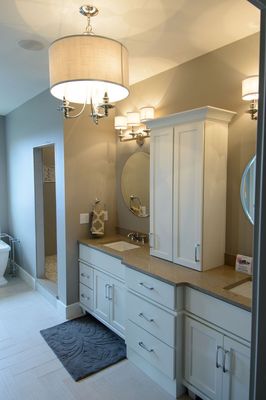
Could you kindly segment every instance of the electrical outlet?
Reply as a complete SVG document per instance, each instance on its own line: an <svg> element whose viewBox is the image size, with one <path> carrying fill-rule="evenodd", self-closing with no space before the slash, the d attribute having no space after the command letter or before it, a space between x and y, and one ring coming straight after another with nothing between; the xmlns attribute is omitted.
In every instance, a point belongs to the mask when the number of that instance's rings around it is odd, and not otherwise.
<svg viewBox="0 0 266 400"><path fill-rule="evenodd" d="M81 213L80 216L80 224L85 224L89 223L89 214L87 213Z"/></svg>

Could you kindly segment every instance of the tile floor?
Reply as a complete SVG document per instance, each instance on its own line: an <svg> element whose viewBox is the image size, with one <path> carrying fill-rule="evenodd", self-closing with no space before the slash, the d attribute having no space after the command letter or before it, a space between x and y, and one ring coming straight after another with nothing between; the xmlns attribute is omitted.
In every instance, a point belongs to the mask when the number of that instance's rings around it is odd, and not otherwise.
<svg viewBox="0 0 266 400"><path fill-rule="evenodd" d="M94 375L77 383L73 381L39 333L40 330L57 324L63 321L54 308L37 292L32 290L22 281L18 278L10 278L8 285L0 288L0 400L7 400L146 400L172 400L174 399L158 386L127 360L121 362ZM189 399L185 395L182 400Z"/></svg>

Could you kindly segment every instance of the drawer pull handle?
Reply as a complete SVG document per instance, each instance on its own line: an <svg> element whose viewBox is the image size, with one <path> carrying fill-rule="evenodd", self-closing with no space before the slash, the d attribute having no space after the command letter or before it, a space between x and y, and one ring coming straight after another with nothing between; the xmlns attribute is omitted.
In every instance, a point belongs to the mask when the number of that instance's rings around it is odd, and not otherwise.
<svg viewBox="0 0 266 400"><path fill-rule="evenodd" d="M219 362L219 354L221 349L223 352L223 348L221 346L217 346L216 353L216 368L219 369L217 368L222 368L222 366Z"/></svg>
<svg viewBox="0 0 266 400"><path fill-rule="evenodd" d="M155 349L150 349L142 342L140 342L138 343L140 347L141 347L148 352L153 352L154 350Z"/></svg>
<svg viewBox="0 0 266 400"><path fill-rule="evenodd" d="M149 286L146 284L142 282L141 282L138 284L149 290L154 290L154 287L150 286Z"/></svg>
<svg viewBox="0 0 266 400"><path fill-rule="evenodd" d="M85 275L85 273L81 273L81 276L86 278L89 279L91 277L89 275Z"/></svg>
<svg viewBox="0 0 266 400"><path fill-rule="evenodd" d="M149 318L147 317L141 312L140 314L139 312L139 317L143 318L144 319L149 322L154 322L154 319L153 318Z"/></svg>
<svg viewBox="0 0 266 400"><path fill-rule="evenodd" d="M223 373L225 373L229 372L229 368L226 368L226 358L228 353L229 355L230 351L225 350L224 352L223 363Z"/></svg>
<svg viewBox="0 0 266 400"><path fill-rule="evenodd" d="M85 296L82 292L81 297L87 300L90 300L90 297L86 296Z"/></svg>
<svg viewBox="0 0 266 400"><path fill-rule="evenodd" d="M106 284L105 285L105 297L108 301L109 300L108 295L108 286L110 285Z"/></svg>

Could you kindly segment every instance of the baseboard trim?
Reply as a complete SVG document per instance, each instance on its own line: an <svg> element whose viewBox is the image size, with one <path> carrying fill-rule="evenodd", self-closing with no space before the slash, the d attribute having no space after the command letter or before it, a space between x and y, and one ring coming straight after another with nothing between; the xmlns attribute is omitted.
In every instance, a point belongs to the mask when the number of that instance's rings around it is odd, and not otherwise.
<svg viewBox="0 0 266 400"><path fill-rule="evenodd" d="M75 303L73 303L67 306L59 300L57 300L57 304L56 306L59 313L66 319L73 319L79 317L83 315L83 312L79 302Z"/></svg>
<svg viewBox="0 0 266 400"><path fill-rule="evenodd" d="M24 270L21 266L17 265L18 272L18 276L25 282L34 290L36 289L36 283L35 278L31 276L28 272Z"/></svg>

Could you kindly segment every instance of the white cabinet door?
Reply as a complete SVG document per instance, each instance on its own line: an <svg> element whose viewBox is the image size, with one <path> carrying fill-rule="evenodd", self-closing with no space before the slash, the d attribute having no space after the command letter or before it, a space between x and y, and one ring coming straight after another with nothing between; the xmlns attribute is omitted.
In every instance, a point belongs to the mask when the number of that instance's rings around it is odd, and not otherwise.
<svg viewBox="0 0 266 400"><path fill-rule="evenodd" d="M222 349L223 343L223 335L188 317L185 317L185 354L184 358L185 364L185 380L203 393L209 398L214 400L221 399L222 387L222 369L223 353Z"/></svg>
<svg viewBox="0 0 266 400"><path fill-rule="evenodd" d="M110 278L106 275L103 273L96 270L94 270L94 313L102 319L106 321L107 322L109 322L109 309L108 290L109 286L108 288Z"/></svg>
<svg viewBox="0 0 266 400"><path fill-rule="evenodd" d="M151 149L150 190L150 228L151 236L150 240L151 250L151 255L172 261L172 228L173 224L172 220L173 192L173 128L169 127L161 129L154 129L151 134Z"/></svg>
<svg viewBox="0 0 266 400"><path fill-rule="evenodd" d="M203 179L204 133L204 122L200 122L176 126L174 134L174 213L173 258L175 263L190 267L199 270L201 269L202 228Z"/></svg>
<svg viewBox="0 0 266 400"><path fill-rule="evenodd" d="M224 337L225 362L225 367L223 375L223 400L249 400L249 385L250 363L250 348L239 343L227 337Z"/></svg>
<svg viewBox="0 0 266 400"><path fill-rule="evenodd" d="M110 322L112 326L124 335L125 333L125 322L126 318L125 313L125 285L121 282L115 279L110 280L110 285L108 289L108 294L110 302Z"/></svg>

